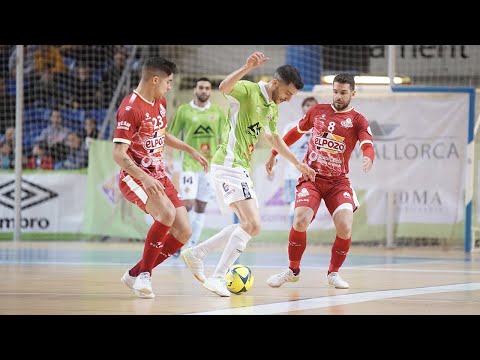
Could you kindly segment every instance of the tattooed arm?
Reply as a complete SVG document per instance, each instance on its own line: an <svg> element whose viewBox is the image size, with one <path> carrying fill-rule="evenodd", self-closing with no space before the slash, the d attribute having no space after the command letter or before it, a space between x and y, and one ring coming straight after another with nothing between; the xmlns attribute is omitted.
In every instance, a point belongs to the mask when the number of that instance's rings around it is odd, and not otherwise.
<svg viewBox="0 0 480 360"><path fill-rule="evenodd" d="M144 189L149 196L154 195L165 194L163 185L159 181L148 174L144 171L128 156L127 151L129 145L124 143L114 143L113 150L113 159L126 173L142 182Z"/></svg>

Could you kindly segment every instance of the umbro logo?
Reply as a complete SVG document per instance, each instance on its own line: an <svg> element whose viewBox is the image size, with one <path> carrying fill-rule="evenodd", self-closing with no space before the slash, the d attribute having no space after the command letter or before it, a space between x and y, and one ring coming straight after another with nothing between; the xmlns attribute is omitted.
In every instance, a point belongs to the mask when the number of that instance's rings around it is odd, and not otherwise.
<svg viewBox="0 0 480 360"><path fill-rule="evenodd" d="M58 193L57 193L39 185L23 179L21 181L21 209L24 210L52 199L58 196ZM13 210L15 206L15 180L12 180L0 185L0 204Z"/></svg>

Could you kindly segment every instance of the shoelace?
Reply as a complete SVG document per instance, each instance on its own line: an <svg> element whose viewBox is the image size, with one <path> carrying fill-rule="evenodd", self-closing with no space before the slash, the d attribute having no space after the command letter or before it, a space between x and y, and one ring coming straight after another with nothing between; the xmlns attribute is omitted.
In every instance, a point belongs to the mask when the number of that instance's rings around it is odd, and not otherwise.
<svg viewBox="0 0 480 360"><path fill-rule="evenodd" d="M279 278L290 278L290 270L288 269L284 271L277 276Z"/></svg>
<svg viewBox="0 0 480 360"><path fill-rule="evenodd" d="M148 280L150 279L150 275L147 273L143 273L139 275L141 280Z"/></svg>

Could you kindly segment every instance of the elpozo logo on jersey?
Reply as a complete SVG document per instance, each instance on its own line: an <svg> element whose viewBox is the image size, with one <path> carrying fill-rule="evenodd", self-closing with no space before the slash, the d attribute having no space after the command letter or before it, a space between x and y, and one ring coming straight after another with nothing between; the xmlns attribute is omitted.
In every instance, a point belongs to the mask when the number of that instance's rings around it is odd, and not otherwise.
<svg viewBox="0 0 480 360"><path fill-rule="evenodd" d="M345 152L346 148L346 144L343 142L344 138L340 136L329 133L325 133L321 136L315 136L314 143L318 151L319 150L323 150L327 152L334 153L341 153Z"/></svg>
<svg viewBox="0 0 480 360"><path fill-rule="evenodd" d="M58 193L32 182L22 179L21 182L21 210L25 210L49 201L54 198L58 197ZM11 180L4 183L0 184L0 205L13 210L15 209L15 180ZM21 229L36 228L45 229L50 226L50 222L47 218L35 216L30 218L22 217L21 222ZM14 229L14 218L9 216L10 217L0 217L0 229Z"/></svg>
<svg viewBox="0 0 480 360"><path fill-rule="evenodd" d="M163 146L164 146L165 136L166 135L160 135L162 136L157 136L159 137L145 139L143 142L143 146L145 150L150 151L152 151Z"/></svg>

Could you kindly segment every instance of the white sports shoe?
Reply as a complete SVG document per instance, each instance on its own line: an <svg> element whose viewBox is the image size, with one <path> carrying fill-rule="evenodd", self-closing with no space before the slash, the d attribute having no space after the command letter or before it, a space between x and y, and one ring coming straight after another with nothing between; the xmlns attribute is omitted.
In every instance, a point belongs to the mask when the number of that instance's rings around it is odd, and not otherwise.
<svg viewBox="0 0 480 360"><path fill-rule="evenodd" d="M288 269L278 274L273 275L268 278L266 282L270 287L278 288L282 285L287 282L295 282L299 281L300 277L299 275L295 276L293 272L289 267Z"/></svg>
<svg viewBox="0 0 480 360"><path fill-rule="evenodd" d="M149 273L150 272L142 272L137 277L133 286L133 290L135 290L146 294L150 294L153 293L152 287L151 284L151 277Z"/></svg>
<svg viewBox="0 0 480 360"><path fill-rule="evenodd" d="M205 288L215 293L220 296L225 297L229 297L231 296L231 292L227 289L226 283L226 279L224 278L215 277L211 277L207 279L206 279L204 283L203 284Z"/></svg>
<svg viewBox="0 0 480 360"><path fill-rule="evenodd" d="M122 277L121 280L129 289L133 290L133 286L135 282L136 279L137 278L129 275L129 271L128 269Z"/></svg>
<svg viewBox="0 0 480 360"><path fill-rule="evenodd" d="M194 256L192 251L191 248L187 248L181 252L181 256L184 261L189 268L192 273L199 281L203 283L206 281L206 277L204 274L204 270L203 261L200 259Z"/></svg>
<svg viewBox="0 0 480 360"><path fill-rule="evenodd" d="M333 286L338 289L347 289L349 288L349 284L341 278L338 272L331 272L331 273L327 275L327 284Z"/></svg>
<svg viewBox="0 0 480 360"><path fill-rule="evenodd" d="M134 287L133 287L137 278L129 275L129 271L128 269L122 277L121 280L129 289L133 290L136 295L137 296L141 298L152 299L156 297L153 293L153 292L148 294L135 290Z"/></svg>

